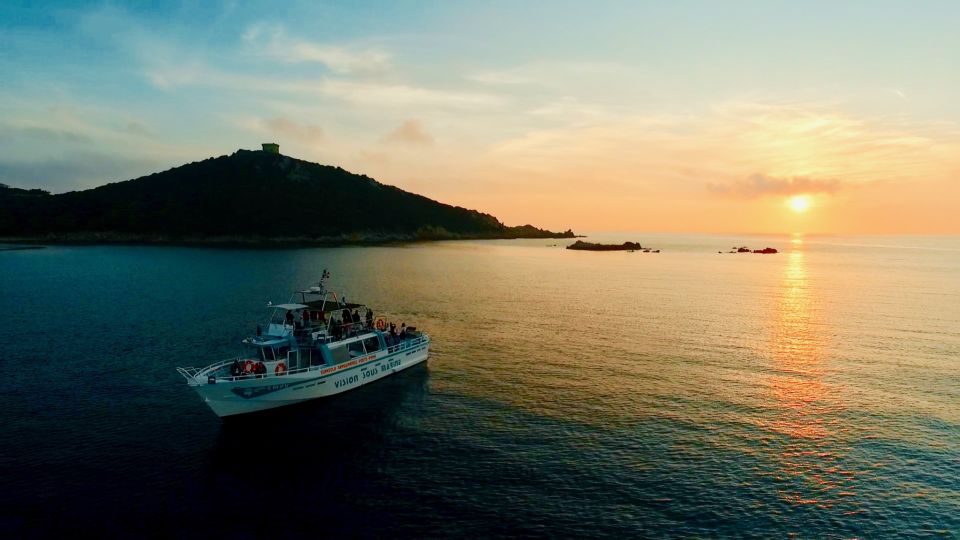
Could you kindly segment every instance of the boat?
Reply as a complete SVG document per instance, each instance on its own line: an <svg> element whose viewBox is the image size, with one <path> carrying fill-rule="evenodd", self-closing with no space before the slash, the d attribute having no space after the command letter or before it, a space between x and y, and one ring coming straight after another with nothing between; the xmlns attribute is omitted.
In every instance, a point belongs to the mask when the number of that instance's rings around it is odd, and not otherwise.
<svg viewBox="0 0 960 540"><path fill-rule="evenodd" d="M272 312L265 330L258 324L255 335L242 340L246 354L216 362L205 367L178 367L177 371L185 378L188 386L221 418L267 410L343 393L386 377L426 361L429 353L430 336L414 327L396 326L381 317L374 319L372 310L364 304L347 303L344 296L327 290L326 282L331 275L324 269L321 280L315 285L294 293L287 303L267 305Z"/></svg>

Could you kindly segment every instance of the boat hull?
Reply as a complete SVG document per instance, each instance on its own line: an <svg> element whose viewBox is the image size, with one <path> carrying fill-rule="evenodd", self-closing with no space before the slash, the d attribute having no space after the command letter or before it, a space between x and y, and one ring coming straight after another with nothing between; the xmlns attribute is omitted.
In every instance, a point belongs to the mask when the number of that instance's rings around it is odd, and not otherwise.
<svg viewBox="0 0 960 540"><path fill-rule="evenodd" d="M221 418L267 410L343 393L360 387L426 361L429 353L429 341L382 356L373 355L352 360L340 366L326 367L288 375L234 380L219 380L191 385L205 403Z"/></svg>

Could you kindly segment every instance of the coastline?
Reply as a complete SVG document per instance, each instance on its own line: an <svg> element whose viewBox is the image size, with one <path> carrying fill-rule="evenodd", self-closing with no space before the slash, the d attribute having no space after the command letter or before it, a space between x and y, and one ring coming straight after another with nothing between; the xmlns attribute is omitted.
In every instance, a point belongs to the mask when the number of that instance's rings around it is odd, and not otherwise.
<svg viewBox="0 0 960 540"><path fill-rule="evenodd" d="M569 239L579 237L569 232L536 235L514 234L458 234L444 231L444 234L354 233L319 237L297 236L208 236L182 237L167 235L150 235L107 233L78 233L0 237L0 244L12 244L82 246L113 245L200 247L241 248L259 249L313 247L370 246L452 240L501 240L524 239Z"/></svg>

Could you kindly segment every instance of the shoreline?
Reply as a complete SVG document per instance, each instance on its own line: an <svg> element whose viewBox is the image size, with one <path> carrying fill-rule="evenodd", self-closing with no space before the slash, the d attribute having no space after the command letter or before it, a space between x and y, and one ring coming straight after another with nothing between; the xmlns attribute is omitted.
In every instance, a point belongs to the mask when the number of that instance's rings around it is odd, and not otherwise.
<svg viewBox="0 0 960 540"><path fill-rule="evenodd" d="M266 237L254 236L178 237L158 235L121 235L109 233L83 233L79 234L0 237L0 244L24 245L35 246L34 249L46 246L91 246L114 245L170 247L196 247L274 249L312 247L377 246L426 242L466 240L567 239L579 237L561 233L553 235L461 235L457 234L439 235L393 234L368 234L361 233L324 237ZM32 249L25 246L16 249Z"/></svg>

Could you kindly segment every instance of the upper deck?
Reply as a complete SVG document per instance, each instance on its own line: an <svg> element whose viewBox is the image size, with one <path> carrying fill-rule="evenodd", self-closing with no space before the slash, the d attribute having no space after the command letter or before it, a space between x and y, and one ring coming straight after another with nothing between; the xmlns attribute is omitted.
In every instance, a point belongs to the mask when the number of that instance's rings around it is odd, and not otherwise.
<svg viewBox="0 0 960 540"><path fill-rule="evenodd" d="M321 279L320 285L295 293L285 304L267 304L272 311L266 329L258 324L255 335L242 340L249 352L243 357L213 364L202 369L188 368L181 372L196 379L208 376L219 380L224 377L234 380L238 377L277 375L341 365L354 359L374 354L378 356L391 353L415 340L428 339L411 327L397 327L381 318L375 319L372 309L363 304L346 302L343 296L326 290ZM237 363L244 369L242 374L236 373ZM262 371L250 373L251 364ZM324 279L330 275L324 270Z"/></svg>

